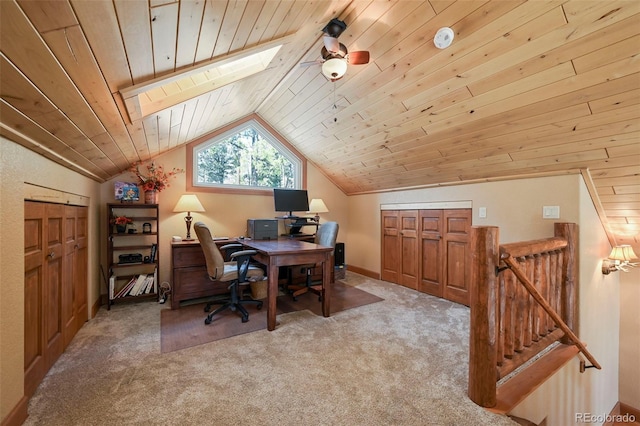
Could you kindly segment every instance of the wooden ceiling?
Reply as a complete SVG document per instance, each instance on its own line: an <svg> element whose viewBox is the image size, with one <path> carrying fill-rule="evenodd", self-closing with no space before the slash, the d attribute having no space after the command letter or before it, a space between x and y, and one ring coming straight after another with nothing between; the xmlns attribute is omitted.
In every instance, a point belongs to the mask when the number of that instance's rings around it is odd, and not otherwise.
<svg viewBox="0 0 640 426"><path fill-rule="evenodd" d="M252 113L260 115L347 194L518 177L583 172L612 243L631 243L639 253L640 207L640 1L602 1L497 1L401 0L267 1L75 0L29 1L2 0L0 4L1 46L1 135L100 182L118 175L134 162L148 160ZM119 91L286 36L287 42L266 70L131 122ZM321 29L334 16L349 24L339 40L351 50L369 50L372 61L366 65L350 65L346 76L333 84L320 73L320 66L300 67L298 63L320 59ZM436 31L447 25L456 35L451 47L439 51L432 42Z"/></svg>

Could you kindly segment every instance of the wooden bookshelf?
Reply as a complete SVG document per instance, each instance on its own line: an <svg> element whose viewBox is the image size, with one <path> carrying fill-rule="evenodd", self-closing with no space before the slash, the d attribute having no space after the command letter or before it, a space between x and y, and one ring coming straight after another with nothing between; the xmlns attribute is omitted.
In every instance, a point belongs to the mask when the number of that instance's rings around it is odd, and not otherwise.
<svg viewBox="0 0 640 426"><path fill-rule="evenodd" d="M126 301L135 301L147 298L158 300L158 280L159 256L158 252L159 240L159 211L158 204L138 204L108 203L107 208L107 244L108 278L107 288L108 310L115 302ZM116 226L112 221L117 216L125 216L132 219L133 223L123 232L118 232Z"/></svg>

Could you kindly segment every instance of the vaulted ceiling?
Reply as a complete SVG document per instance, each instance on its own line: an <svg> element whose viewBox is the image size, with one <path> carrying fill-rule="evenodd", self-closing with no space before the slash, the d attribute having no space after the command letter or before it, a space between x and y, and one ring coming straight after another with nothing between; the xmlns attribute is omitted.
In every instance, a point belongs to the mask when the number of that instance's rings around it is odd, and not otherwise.
<svg viewBox="0 0 640 426"><path fill-rule="evenodd" d="M482 1L336 0L332 1L222 0L67 0L31 1L1 0L0 5L0 130L2 135L99 182L118 175L134 162L147 160L255 112L264 119L347 194L518 177L582 172L613 243L632 244L639 253L640 205L640 2L634 0ZM208 91L149 114L130 114L121 95L149 82L212 61L222 60L284 37L285 43L265 70L239 80L211 86ZM350 51L369 50L372 61L365 65L350 65L345 77L333 83L322 75L319 64L301 68L300 63L320 59L322 27L335 16L349 25L339 39ZM452 45L442 51L434 46L433 37L440 27L451 27L456 35ZM182 80L174 90L187 93L189 86Z"/></svg>

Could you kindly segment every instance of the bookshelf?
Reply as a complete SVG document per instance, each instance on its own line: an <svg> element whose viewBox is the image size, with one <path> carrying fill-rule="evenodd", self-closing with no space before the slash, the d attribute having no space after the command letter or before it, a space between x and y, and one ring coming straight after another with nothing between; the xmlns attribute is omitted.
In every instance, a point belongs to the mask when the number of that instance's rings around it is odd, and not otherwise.
<svg viewBox="0 0 640 426"><path fill-rule="evenodd" d="M158 204L139 204L107 203L107 245L108 281L107 285L108 309L116 302L158 298L158 279L159 257L158 253L159 233L159 211ZM119 231L113 221L117 217L128 217L133 221L125 229Z"/></svg>

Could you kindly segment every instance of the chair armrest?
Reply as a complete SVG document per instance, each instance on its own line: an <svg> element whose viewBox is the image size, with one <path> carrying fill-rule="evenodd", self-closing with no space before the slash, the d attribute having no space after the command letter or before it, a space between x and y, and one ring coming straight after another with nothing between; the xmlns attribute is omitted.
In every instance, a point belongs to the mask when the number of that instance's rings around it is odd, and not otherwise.
<svg viewBox="0 0 640 426"><path fill-rule="evenodd" d="M233 248L241 248L243 247L242 244L232 243L231 244L227 244L218 248L221 250L225 250Z"/></svg>
<svg viewBox="0 0 640 426"><path fill-rule="evenodd" d="M249 257L258 253L254 250L240 250L242 251L237 251L232 253L229 257L233 260L238 257Z"/></svg>

